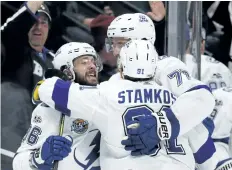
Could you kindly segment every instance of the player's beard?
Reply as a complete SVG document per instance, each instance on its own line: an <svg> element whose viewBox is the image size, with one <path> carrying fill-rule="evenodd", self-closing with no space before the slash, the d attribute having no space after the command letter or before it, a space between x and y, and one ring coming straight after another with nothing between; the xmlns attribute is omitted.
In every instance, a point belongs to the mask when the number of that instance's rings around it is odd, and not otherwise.
<svg viewBox="0 0 232 170"><path fill-rule="evenodd" d="M93 82L89 82L86 77L86 75L84 76L82 76L75 72L75 78L74 82L80 84L81 85L96 86L98 83L98 79L95 83L95 81Z"/></svg>

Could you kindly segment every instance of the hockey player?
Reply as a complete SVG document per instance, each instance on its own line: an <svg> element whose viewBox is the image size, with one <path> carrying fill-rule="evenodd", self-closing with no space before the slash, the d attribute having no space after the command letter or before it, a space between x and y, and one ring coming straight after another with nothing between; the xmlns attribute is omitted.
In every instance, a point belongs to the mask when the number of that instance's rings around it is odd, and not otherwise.
<svg viewBox="0 0 232 170"><path fill-rule="evenodd" d="M156 68L156 64L158 57L153 45L149 41L141 40L134 40L126 43L119 54L121 58L120 63L122 69L120 71L122 79L117 82L111 81L105 82L96 87L88 87L63 81L55 77L44 81L38 90L40 99L53 108L65 111L65 114L72 117L82 117L95 125L100 130L102 135L100 153L100 164L102 170L126 169L141 170L159 169L163 170L170 169L174 169L191 170L195 169L195 162L191 148L187 136L176 138L178 134L179 124L182 124L172 112L166 113L169 108L175 105L175 97L171 92L155 83L152 79L155 73ZM155 135L147 136L146 140L153 141L152 137L168 140L163 141L154 148L152 148L152 156L146 155L142 157L132 157L129 152L124 150L121 140L124 136L131 134L131 145L136 141L137 149L149 149L143 146L144 141L138 140L136 136L133 136L133 128L127 128L133 126L129 123L133 120L146 120L146 128L150 129L151 127L156 126L159 132L156 137ZM152 119L149 118L155 116L157 121L155 125ZM125 150L131 150L130 145ZM61 97L57 94L61 94L66 97ZM136 156L137 153L131 154Z"/></svg>
<svg viewBox="0 0 232 170"><path fill-rule="evenodd" d="M205 46L205 33L204 29L202 29L202 33L201 49L201 81L207 84L211 89L212 90L216 90L216 89L228 86L232 84L232 74L230 70L222 63L216 60L212 57L205 55L204 56ZM197 66L196 59L190 54L189 53L189 47L187 50L187 54L185 55L186 65L188 66L190 74L194 77L196 77L197 72ZM187 32L189 35L189 30L187 26ZM188 41L191 39L187 39Z"/></svg>
<svg viewBox="0 0 232 170"><path fill-rule="evenodd" d="M100 132L91 124L86 120L81 117L75 118L66 117L64 123L63 136L58 136L61 113L53 109L43 103L38 105L32 113L31 124L30 128L24 138L21 145L18 150L13 162L13 166L14 170L30 170L35 169L50 170L53 166L53 162L56 160L60 161L58 165L59 170L65 169L74 170L99 170L99 153L98 153L100 142ZM68 76L68 79L83 85L98 85L98 73L101 69L101 65L98 60L98 56L93 47L86 43L71 42L64 45L57 51L53 63L55 68L60 70Z"/></svg>
<svg viewBox="0 0 232 170"><path fill-rule="evenodd" d="M220 88L232 84L232 74L228 68L222 63L216 60L212 57L205 55L203 55L205 47L205 35L204 30L202 30L201 53L202 53L201 58L201 81L209 85L212 90L216 90L213 93L216 99L216 105L210 117L212 118L215 124L215 129L212 136L215 142L217 162L218 162L217 168L219 169L227 167L232 162L229 158L229 148L228 144L230 132L232 129L231 113L232 113L232 102L228 99L231 95L231 88ZM191 55L187 53L185 57L186 57L186 64L188 65L190 73L194 76L196 73L196 66L197 64L195 58ZM189 33L189 29L185 30ZM232 169L232 164L230 168Z"/></svg>
<svg viewBox="0 0 232 170"><path fill-rule="evenodd" d="M174 113L179 118L177 119L185 124L180 125L180 130L179 135L185 134L187 132L197 125L211 113L215 104L214 98L208 86L201 82L193 78L189 75L187 66L177 58L169 56L159 56L158 59L156 70L153 80L157 83L169 89L178 97L176 101L174 106L170 110L166 110L167 114L169 114L169 111ZM108 38L106 44L108 48L108 51L113 51L114 56L118 56L119 52L121 48L128 40L133 39L144 39L149 40L153 45L155 41L155 30L154 25L150 18L145 15L140 13L135 14L124 14L114 19L108 28L108 33L107 31ZM158 141L146 140L144 138L144 146L149 146L150 149L156 146ZM147 129L147 133L144 133L144 136L137 134L138 138L142 138L149 134L153 134L157 132L151 132L152 129ZM113 81L115 80L117 81L121 79L120 73L118 73L109 79ZM142 150L142 155L143 154L152 154L152 150ZM117 58L120 64L120 56ZM195 119L188 119L192 117ZM139 150L138 153L141 153Z"/></svg>
<svg viewBox="0 0 232 170"><path fill-rule="evenodd" d="M222 166L225 169L232 169L232 154L230 150L229 149L229 142L230 134L232 131L232 88L227 87L223 87L225 88L218 89L213 92L214 95L216 99L216 105L214 110L210 116L213 120L215 125L215 129L212 135L216 148L216 155L218 159L218 169L223 169Z"/></svg>

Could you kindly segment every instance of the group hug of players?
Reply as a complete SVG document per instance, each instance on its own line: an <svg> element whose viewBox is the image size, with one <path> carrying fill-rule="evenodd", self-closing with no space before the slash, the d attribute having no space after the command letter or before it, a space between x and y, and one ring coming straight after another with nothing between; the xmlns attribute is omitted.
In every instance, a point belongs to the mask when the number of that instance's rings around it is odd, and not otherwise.
<svg viewBox="0 0 232 170"><path fill-rule="evenodd" d="M39 104L32 113L31 124L14 158L13 165L13 170L29 170L33 169L48 170L53 169L54 163L58 161L58 169L83 170L148 170L156 169L163 170L213 170L232 169L232 146L231 142L232 118L232 74L226 66L211 57L202 55L201 62L201 81L193 78L195 62L190 54L186 54L186 64L175 57L169 56L158 56L154 44L156 38L155 27L151 19L146 15L140 13L124 14L115 18L110 25L107 32L108 38L107 44L108 52L112 52L118 61L118 73L112 76L109 80L98 84L98 73L103 69L98 55L92 46L86 43L72 42L65 44L56 52L53 63L55 68L59 74L39 82L33 93L33 101Z"/></svg>

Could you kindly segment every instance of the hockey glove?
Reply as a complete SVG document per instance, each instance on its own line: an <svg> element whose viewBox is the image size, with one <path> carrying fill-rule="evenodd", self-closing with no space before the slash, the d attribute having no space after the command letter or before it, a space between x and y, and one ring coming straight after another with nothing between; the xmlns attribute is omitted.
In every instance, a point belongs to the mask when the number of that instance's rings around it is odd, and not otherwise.
<svg viewBox="0 0 232 170"><path fill-rule="evenodd" d="M32 157L31 162L32 166L33 166L40 170L51 170L53 167L53 163L56 159L57 160L59 161L68 156L71 151L72 141L72 137L70 136L63 137L61 136L52 136L48 137L40 149L32 153Z"/></svg>
<svg viewBox="0 0 232 170"><path fill-rule="evenodd" d="M163 108L162 111L157 113L153 113L153 115L146 115L134 118L134 120L128 123L127 129L128 139L124 140L122 140L121 144L125 146L125 150L130 151L132 156L145 155L150 155L154 154L157 150L158 145L161 140L175 139L178 136L180 127L179 128L179 123L178 121L172 112L170 108Z"/></svg>
<svg viewBox="0 0 232 170"><path fill-rule="evenodd" d="M228 158L228 159L221 161L217 164L217 166L215 170L232 170L232 158Z"/></svg>

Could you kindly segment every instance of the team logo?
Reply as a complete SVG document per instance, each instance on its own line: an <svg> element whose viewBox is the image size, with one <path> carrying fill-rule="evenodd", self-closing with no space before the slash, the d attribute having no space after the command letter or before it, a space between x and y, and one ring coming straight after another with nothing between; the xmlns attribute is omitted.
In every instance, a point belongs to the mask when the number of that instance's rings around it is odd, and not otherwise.
<svg viewBox="0 0 232 170"><path fill-rule="evenodd" d="M86 132L88 128L89 123L88 122L88 121L81 119L78 119L74 120L71 127L71 131L73 131L77 133L78 134L82 134Z"/></svg>
<svg viewBox="0 0 232 170"><path fill-rule="evenodd" d="M36 115L33 120L34 123L41 123L42 121L42 120L41 116Z"/></svg>
<svg viewBox="0 0 232 170"><path fill-rule="evenodd" d="M216 79L221 78L222 78L222 75L219 73L214 73L212 77L213 78L218 78Z"/></svg>
<svg viewBox="0 0 232 170"><path fill-rule="evenodd" d="M217 100L216 98L215 103L215 105L218 106L222 106L223 104L222 100Z"/></svg>
<svg viewBox="0 0 232 170"><path fill-rule="evenodd" d="M148 22L148 20L145 15L139 15L139 22Z"/></svg>

